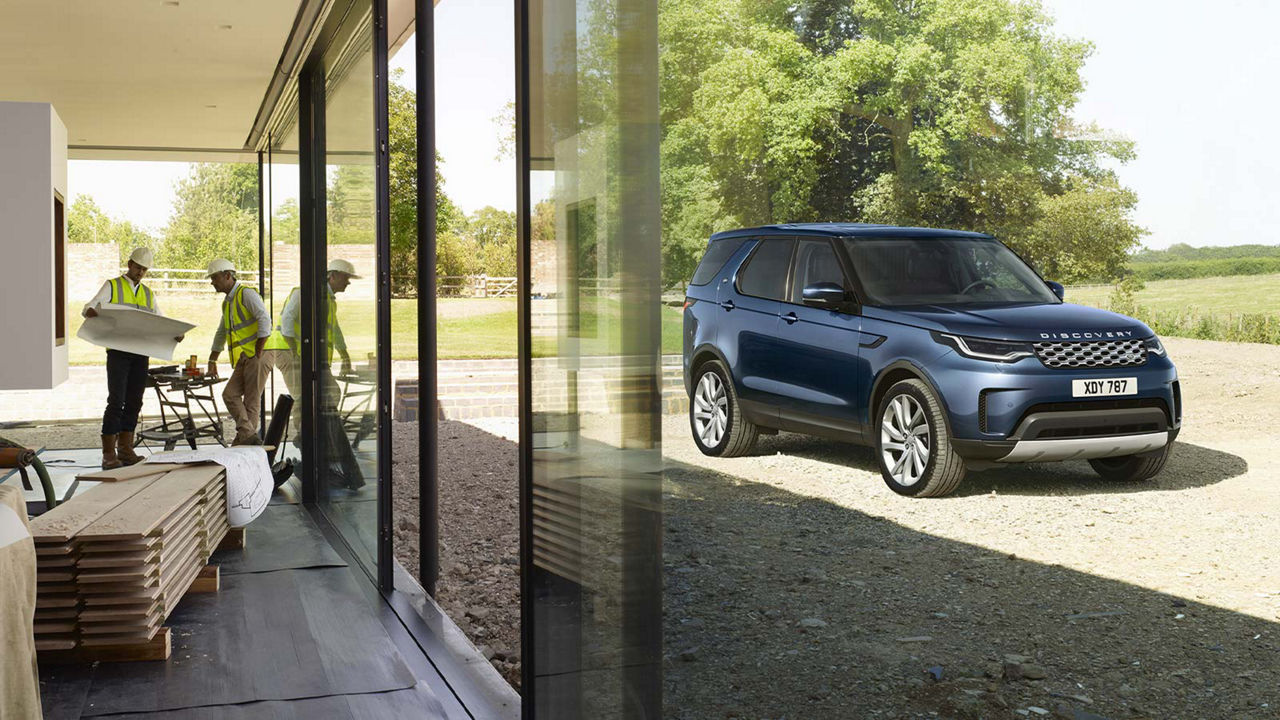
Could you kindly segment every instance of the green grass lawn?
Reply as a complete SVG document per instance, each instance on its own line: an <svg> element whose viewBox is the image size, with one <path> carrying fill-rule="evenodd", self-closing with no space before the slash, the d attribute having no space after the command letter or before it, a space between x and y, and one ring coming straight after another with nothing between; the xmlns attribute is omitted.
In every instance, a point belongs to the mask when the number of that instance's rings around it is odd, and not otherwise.
<svg viewBox="0 0 1280 720"><path fill-rule="evenodd" d="M517 346L516 301L512 298L483 299L441 298L438 302L438 358L445 359L515 357ZM198 324L179 346L175 356L178 360L195 353L202 363L207 357L220 312L222 296L211 292L206 295L160 295L159 300L165 315ZM358 362L376 351L374 300L345 300L339 295L338 316L352 358ZM588 355L617 353L619 340L609 327L620 312L617 301L599 298L595 308L582 307L582 333L581 352ZM417 301L410 299L392 300L392 359L403 360L417 358ZM82 304L69 304L69 317L72 323L69 350L71 365L94 365L103 363L104 350L74 337L81 321L80 312ZM664 353L679 353L681 348L682 314L680 308L662 306L662 345ZM534 356L547 356L555 353L556 342L553 337L534 336Z"/></svg>
<svg viewBox="0 0 1280 720"><path fill-rule="evenodd" d="M1151 281L1145 283L1145 289L1136 294L1136 303L1142 307L1161 312L1195 309L1206 313L1219 314L1258 313L1280 313L1280 274L1266 275L1218 277ZM1106 285L1067 289L1066 302L1106 308L1112 289Z"/></svg>

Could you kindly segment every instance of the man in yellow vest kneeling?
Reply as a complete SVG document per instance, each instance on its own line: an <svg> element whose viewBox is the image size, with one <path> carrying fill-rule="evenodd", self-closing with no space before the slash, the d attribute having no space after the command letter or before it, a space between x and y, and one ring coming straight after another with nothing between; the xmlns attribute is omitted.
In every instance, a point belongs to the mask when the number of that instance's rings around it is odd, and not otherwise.
<svg viewBox="0 0 1280 720"><path fill-rule="evenodd" d="M236 435L232 445L255 445L262 444L257 432L260 414L261 398L267 367L262 361L263 350L271 331L271 318L259 293L246 285L239 283L232 263L224 259L215 259L208 267L208 276L215 290L226 295L222 305L222 317L214 338L208 365L208 374L217 378L217 359L224 345L229 349L233 371L223 392L223 400L236 425Z"/></svg>

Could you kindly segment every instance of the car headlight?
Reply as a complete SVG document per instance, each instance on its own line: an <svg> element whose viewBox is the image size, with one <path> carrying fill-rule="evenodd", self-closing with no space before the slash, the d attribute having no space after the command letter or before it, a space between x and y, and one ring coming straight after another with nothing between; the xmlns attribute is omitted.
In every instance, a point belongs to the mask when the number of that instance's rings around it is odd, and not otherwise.
<svg viewBox="0 0 1280 720"><path fill-rule="evenodd" d="M1166 351L1157 335L1144 340L1144 344L1149 354L1157 355L1162 357L1166 355Z"/></svg>
<svg viewBox="0 0 1280 720"><path fill-rule="evenodd" d="M1034 353L1029 343L985 339L934 332L932 335L935 341L953 348L961 355L971 358L999 362L1013 362L1023 358L1033 356Z"/></svg>

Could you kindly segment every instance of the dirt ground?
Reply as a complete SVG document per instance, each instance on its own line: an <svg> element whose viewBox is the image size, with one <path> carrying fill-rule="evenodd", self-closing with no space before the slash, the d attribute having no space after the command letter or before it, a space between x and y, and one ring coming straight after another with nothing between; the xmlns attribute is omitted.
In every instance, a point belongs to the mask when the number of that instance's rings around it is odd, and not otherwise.
<svg viewBox="0 0 1280 720"><path fill-rule="evenodd" d="M1104 484L1083 462L1024 466L973 473L953 497L918 500L899 497L886 489L868 449L788 434L762 438L755 456L733 459L709 459L695 450L684 415L665 418L665 715L670 718L1126 718L1280 718L1280 472L1280 347L1169 339L1165 343L1181 371L1185 426L1163 475L1140 485ZM513 419L441 424L442 604L513 685L519 674L516 455ZM397 555L407 567L416 567L416 478L413 465L395 464ZM397 456L416 457L416 426L396 428Z"/></svg>
<svg viewBox="0 0 1280 720"><path fill-rule="evenodd" d="M1044 716L1071 718L1274 718L1280 716L1280 592L1280 486L1275 466L1280 439L1280 347L1276 347L1171 339L1166 344L1179 368L1186 408L1184 428L1164 474L1142 485L1106 485L1082 462L974 472L954 497L918 500L897 497L883 485L870 450L788 434L763 438L753 457L721 460L703 457L690 441L685 417L664 422L666 468L666 704L671 718L958 718Z"/></svg>

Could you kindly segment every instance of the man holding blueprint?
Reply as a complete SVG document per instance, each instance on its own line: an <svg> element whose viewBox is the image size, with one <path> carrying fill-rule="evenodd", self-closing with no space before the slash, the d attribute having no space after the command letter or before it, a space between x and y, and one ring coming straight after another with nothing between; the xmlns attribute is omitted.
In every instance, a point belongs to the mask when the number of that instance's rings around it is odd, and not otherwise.
<svg viewBox="0 0 1280 720"><path fill-rule="evenodd" d="M86 319L78 335L82 338L107 348L107 368L108 399L102 422L102 466L104 470L135 464L142 459L133 452L135 433L142 404L150 354L163 355L167 344L166 360L172 356L173 345L163 342L158 343L140 330L135 318L132 322L128 316L139 311L159 316L159 306L153 291L141 282L152 263L152 252L147 248L138 248L131 253L126 274L107 280L81 312ZM161 332L180 333L172 337L173 343L180 342L187 330L194 326L174 320L150 323L144 327L159 326Z"/></svg>

